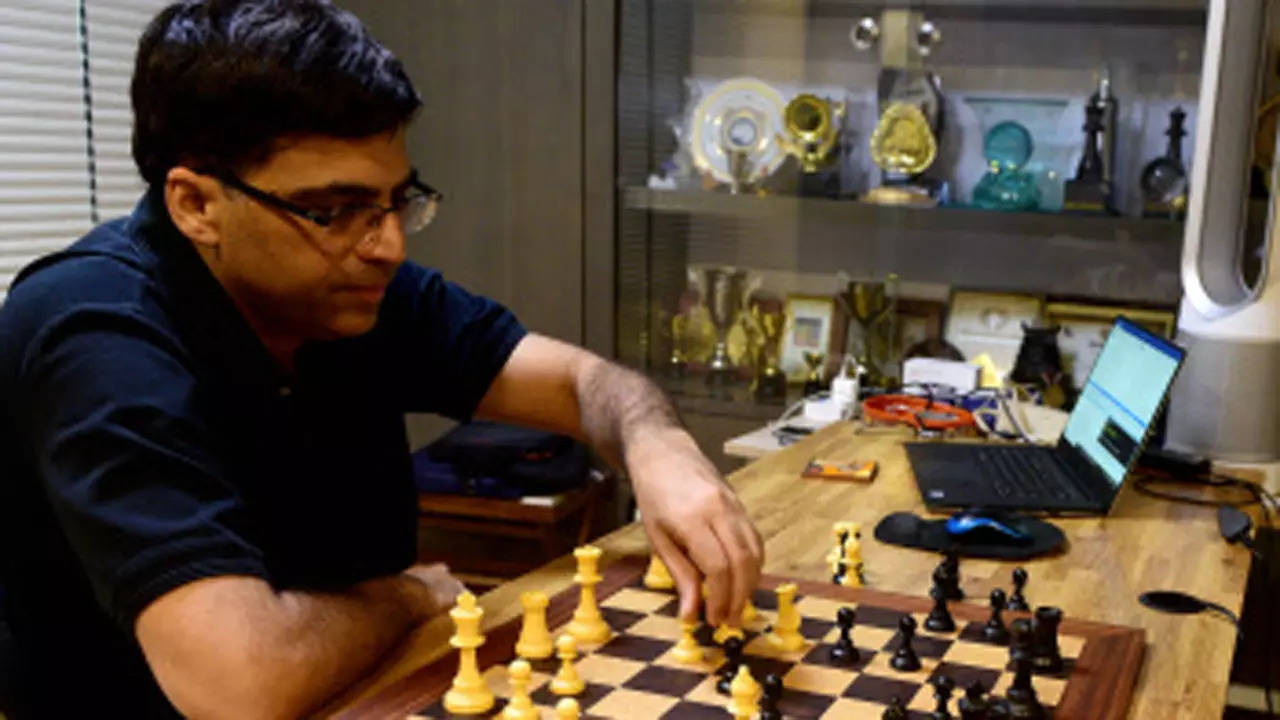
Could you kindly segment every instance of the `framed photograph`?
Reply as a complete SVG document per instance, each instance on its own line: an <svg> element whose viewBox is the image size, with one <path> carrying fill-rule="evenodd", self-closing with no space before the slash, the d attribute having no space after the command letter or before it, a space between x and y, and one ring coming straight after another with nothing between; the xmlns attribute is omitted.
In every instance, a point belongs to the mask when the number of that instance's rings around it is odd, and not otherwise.
<svg viewBox="0 0 1280 720"><path fill-rule="evenodd" d="M836 311L834 298L802 295L788 295L785 307L786 318L781 344L780 365L790 382L803 382L808 374L808 367L804 360L804 352L819 352L830 355Z"/></svg>
<svg viewBox="0 0 1280 720"><path fill-rule="evenodd" d="M1120 315L1162 337L1172 339L1176 326L1176 313L1171 310L1157 310L1119 306L1050 302L1045 307L1045 318L1048 323L1057 325L1061 328L1057 340L1065 371L1069 373L1076 388L1082 388L1116 317Z"/></svg>
<svg viewBox="0 0 1280 720"><path fill-rule="evenodd" d="M905 299L897 300L897 347L899 356L904 357L914 348L932 340L941 340L943 336L943 324L947 305L940 301Z"/></svg>

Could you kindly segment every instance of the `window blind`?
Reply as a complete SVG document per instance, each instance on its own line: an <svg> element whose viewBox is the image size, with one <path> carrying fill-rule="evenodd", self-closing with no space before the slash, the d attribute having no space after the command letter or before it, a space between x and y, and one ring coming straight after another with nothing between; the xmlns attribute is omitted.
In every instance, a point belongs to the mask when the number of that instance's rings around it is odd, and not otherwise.
<svg viewBox="0 0 1280 720"><path fill-rule="evenodd" d="M128 213L144 188L129 154L132 122L128 90L138 35L166 0L0 0L0 303L17 271L34 259L74 242L98 221Z"/></svg>

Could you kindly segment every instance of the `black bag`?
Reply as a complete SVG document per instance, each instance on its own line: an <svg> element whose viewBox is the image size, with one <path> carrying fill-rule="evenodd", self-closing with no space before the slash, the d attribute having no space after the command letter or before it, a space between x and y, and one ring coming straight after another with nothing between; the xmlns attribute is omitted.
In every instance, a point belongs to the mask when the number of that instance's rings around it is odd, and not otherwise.
<svg viewBox="0 0 1280 720"><path fill-rule="evenodd" d="M588 480L589 462L587 449L568 436L495 422L479 421L460 425L414 455L415 476L419 489L425 492L445 492L509 498L530 495L550 495L564 492L584 484Z"/></svg>

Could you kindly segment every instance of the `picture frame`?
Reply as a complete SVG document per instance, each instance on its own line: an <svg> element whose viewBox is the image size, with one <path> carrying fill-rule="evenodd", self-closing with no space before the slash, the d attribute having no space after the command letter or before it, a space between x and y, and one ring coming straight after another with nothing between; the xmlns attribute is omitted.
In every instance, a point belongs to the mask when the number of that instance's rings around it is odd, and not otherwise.
<svg viewBox="0 0 1280 720"><path fill-rule="evenodd" d="M899 356L904 358L915 347L930 340L942 340L944 333L944 323L947 305L942 301L899 298L897 302L897 335L896 342Z"/></svg>
<svg viewBox="0 0 1280 720"><path fill-rule="evenodd" d="M836 316L836 305L834 297L793 294L786 297L784 330L781 341L780 366L790 383L804 382L808 375L808 366L804 360L804 352L822 352L830 359Z"/></svg>

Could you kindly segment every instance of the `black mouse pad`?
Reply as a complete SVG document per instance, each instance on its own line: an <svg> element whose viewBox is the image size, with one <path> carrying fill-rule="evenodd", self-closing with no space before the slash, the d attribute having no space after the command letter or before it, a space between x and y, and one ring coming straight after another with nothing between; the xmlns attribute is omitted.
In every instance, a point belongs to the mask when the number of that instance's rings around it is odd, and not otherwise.
<svg viewBox="0 0 1280 720"><path fill-rule="evenodd" d="M965 556L1007 559L1024 559L1053 552L1065 544L1065 536L1061 529L1050 523L1037 519L1008 513L1004 518L1009 526L1030 536L1030 542L1015 545L1012 541L993 541L990 536L973 539L952 537L946 530L946 519L926 520L911 513L899 512L885 516L877 525L874 532L876 539L886 543L940 552L955 551Z"/></svg>

